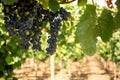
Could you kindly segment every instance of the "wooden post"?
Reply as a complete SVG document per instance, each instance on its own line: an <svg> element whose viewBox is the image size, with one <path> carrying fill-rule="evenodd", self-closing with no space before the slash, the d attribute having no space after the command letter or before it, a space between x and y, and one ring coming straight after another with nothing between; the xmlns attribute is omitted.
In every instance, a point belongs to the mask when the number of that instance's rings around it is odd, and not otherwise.
<svg viewBox="0 0 120 80"><path fill-rule="evenodd" d="M55 68L54 61L55 55L52 55L50 58L50 64L51 76L51 80L54 80L54 72Z"/></svg>
<svg viewBox="0 0 120 80"><path fill-rule="evenodd" d="M60 80L62 80L63 75L61 74L63 74L62 71L62 61L61 59L59 64L60 68Z"/></svg>
<svg viewBox="0 0 120 80"><path fill-rule="evenodd" d="M117 76L116 70L116 66L114 62L114 80L117 80L116 74Z"/></svg>
<svg viewBox="0 0 120 80"><path fill-rule="evenodd" d="M60 69L60 71L59 80L62 80L62 75L63 77L62 72L62 62L61 58L59 63Z"/></svg>

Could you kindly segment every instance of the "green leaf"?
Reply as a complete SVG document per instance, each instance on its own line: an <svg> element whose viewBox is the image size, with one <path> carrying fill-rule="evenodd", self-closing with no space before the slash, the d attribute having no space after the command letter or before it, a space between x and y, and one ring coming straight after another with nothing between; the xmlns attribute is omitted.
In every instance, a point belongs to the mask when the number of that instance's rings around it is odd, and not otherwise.
<svg viewBox="0 0 120 80"><path fill-rule="evenodd" d="M85 5L87 2L87 0L78 0L78 5L81 6Z"/></svg>
<svg viewBox="0 0 120 80"><path fill-rule="evenodd" d="M115 4L117 5L117 8L120 13L120 0L117 0Z"/></svg>
<svg viewBox="0 0 120 80"><path fill-rule="evenodd" d="M5 60L7 63L7 64L13 64L12 61L13 63L13 59L12 56L8 55Z"/></svg>
<svg viewBox="0 0 120 80"><path fill-rule="evenodd" d="M0 42L0 49L2 46L5 42L1 37Z"/></svg>
<svg viewBox="0 0 120 80"><path fill-rule="evenodd" d="M39 0L45 10L46 9L48 8L48 1L50 0Z"/></svg>
<svg viewBox="0 0 120 80"><path fill-rule="evenodd" d="M1 21L0 23L0 34L4 34L6 30L5 31L5 27L3 23Z"/></svg>
<svg viewBox="0 0 120 80"><path fill-rule="evenodd" d="M118 12L114 18L115 26L116 29L120 28L120 12Z"/></svg>
<svg viewBox="0 0 120 80"><path fill-rule="evenodd" d="M120 21L119 23L120 19L120 0L117 0L115 4L116 4L118 11L118 12L115 17L114 19L115 23L116 29L120 28Z"/></svg>
<svg viewBox="0 0 120 80"><path fill-rule="evenodd" d="M18 37L13 37L9 40L11 41L8 43L8 47L9 46L13 49L11 50L15 50L17 48L19 40Z"/></svg>
<svg viewBox="0 0 120 80"><path fill-rule="evenodd" d="M113 16L112 16L110 11L106 9L104 9L101 14L101 15L98 19L98 25L97 26L98 30L98 34L102 39L104 42L107 42L110 38L112 35L113 31L115 27L113 19Z"/></svg>
<svg viewBox="0 0 120 80"><path fill-rule="evenodd" d="M15 3L19 1L17 0L0 0L6 5L10 5Z"/></svg>
<svg viewBox="0 0 120 80"><path fill-rule="evenodd" d="M96 7L92 5L88 5L87 4L86 9L83 15L80 17L80 21L76 30L75 35L75 40L78 44L79 42L81 46L84 52L85 52L89 55L91 55L95 52L96 46L96 38L95 33L94 29L95 31L96 21L96 10L95 12L96 8Z"/></svg>
<svg viewBox="0 0 120 80"><path fill-rule="evenodd" d="M49 0L49 8L54 12L58 11L58 10L60 7L58 2L56 1L58 0Z"/></svg>

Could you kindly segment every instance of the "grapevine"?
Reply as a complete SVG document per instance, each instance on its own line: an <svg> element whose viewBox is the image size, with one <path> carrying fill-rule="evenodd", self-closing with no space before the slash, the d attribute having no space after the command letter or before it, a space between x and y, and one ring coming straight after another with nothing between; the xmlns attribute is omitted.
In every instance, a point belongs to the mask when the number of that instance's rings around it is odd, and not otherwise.
<svg viewBox="0 0 120 80"><path fill-rule="evenodd" d="M64 8L59 8L61 9L54 13L48 9L47 10L43 9L43 6L35 0L29 0L31 1L23 0L24 1L19 0L18 2L13 4L14 5L7 5L3 4L4 7L3 12L5 16L5 18L4 16L6 30L8 31L10 36L18 36L20 39L20 44L22 49L26 51L29 47L32 43L32 49L40 50L40 51L42 50L41 45L41 37L42 33L41 31L44 26L42 25L46 22L49 22L50 24L50 30L47 32L51 35L48 36L48 47L46 49L47 53L53 54L56 50L56 47L57 37L60 29L61 23L63 20L67 20L68 17L70 17L70 13L65 10Z"/></svg>

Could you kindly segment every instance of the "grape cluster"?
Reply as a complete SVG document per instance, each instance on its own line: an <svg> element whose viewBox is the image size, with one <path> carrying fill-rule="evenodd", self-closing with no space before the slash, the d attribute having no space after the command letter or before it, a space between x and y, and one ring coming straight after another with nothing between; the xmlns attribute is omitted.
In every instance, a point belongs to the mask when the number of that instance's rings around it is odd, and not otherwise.
<svg viewBox="0 0 120 80"><path fill-rule="evenodd" d="M50 36L48 36L48 40L47 43L48 41L48 46L46 50L47 50L47 53L51 54L55 52L56 50L56 45L58 33L60 29L61 23L63 20L67 20L68 17L70 17L70 13L65 10L66 9L60 8L60 11L57 12L52 14L49 21L50 24L50 28L49 32Z"/></svg>
<svg viewBox="0 0 120 80"><path fill-rule="evenodd" d="M42 11L42 6L37 4L37 1L35 0L28 0L30 1L24 0L19 0L19 2L12 5L4 5L4 9L3 11L5 15L4 19L5 21L6 30L8 31L10 36L19 36L21 41L20 40L21 47L23 50L27 50L29 47L31 43L33 46L32 48L34 49L41 50L40 44L41 46L40 38L42 37L40 36L42 33L41 34L42 24L43 21L41 20L40 22L39 18L42 18L41 9Z"/></svg>
<svg viewBox="0 0 120 80"><path fill-rule="evenodd" d="M67 20L68 17L70 17L70 13L65 10L64 8L60 8L60 10L55 13L52 12L48 10L43 9L42 5L40 4L35 0L19 0L18 2L13 4L14 5L4 5L3 3L4 8L3 10L5 17L4 17L6 29L9 33L10 36L16 36L20 37L20 44L22 49L27 51L31 43L32 44L32 48L38 50L42 50L41 47L41 43L40 41L42 33L41 31L45 22L49 22L50 23L50 27L49 34L47 42L48 42L48 47L46 49L47 53L51 54L55 52L56 51L56 47L57 37L60 29L61 23L63 20Z"/></svg>

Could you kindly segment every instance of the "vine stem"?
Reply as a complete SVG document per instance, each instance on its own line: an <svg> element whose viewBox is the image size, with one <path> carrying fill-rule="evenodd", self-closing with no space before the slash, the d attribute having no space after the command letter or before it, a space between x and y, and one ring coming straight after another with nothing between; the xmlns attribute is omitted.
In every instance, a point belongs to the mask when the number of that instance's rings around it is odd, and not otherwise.
<svg viewBox="0 0 120 80"><path fill-rule="evenodd" d="M65 2L61 2L58 4L68 4L73 2L77 0L70 0L72 1Z"/></svg>

